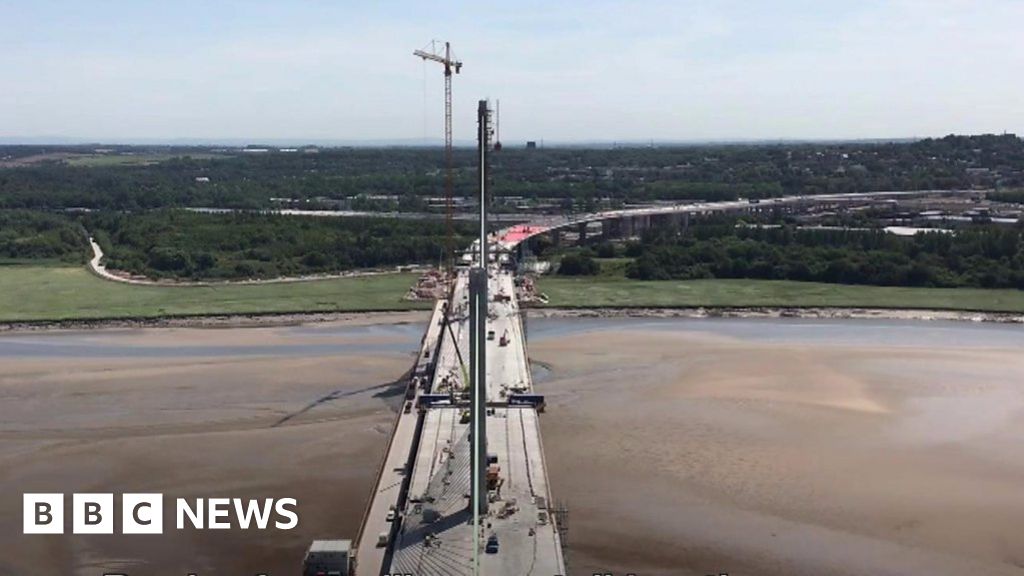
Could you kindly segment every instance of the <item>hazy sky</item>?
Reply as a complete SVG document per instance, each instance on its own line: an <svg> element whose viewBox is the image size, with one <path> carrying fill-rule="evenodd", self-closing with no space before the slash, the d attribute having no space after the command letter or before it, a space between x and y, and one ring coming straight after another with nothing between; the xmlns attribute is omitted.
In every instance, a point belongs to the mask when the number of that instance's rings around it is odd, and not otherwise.
<svg viewBox="0 0 1024 576"><path fill-rule="evenodd" d="M587 141L895 137L1010 131L1024 134L1024 2L1016 0L797 1L582 1L426 2L114 0L66 1L0 1L0 136L65 136L112 141L145 138L273 138L360 140L437 138L441 136L442 77L439 65L422 63L410 53L435 38L449 41L466 66L455 80L455 137L473 139L476 99L501 99L503 140Z"/></svg>

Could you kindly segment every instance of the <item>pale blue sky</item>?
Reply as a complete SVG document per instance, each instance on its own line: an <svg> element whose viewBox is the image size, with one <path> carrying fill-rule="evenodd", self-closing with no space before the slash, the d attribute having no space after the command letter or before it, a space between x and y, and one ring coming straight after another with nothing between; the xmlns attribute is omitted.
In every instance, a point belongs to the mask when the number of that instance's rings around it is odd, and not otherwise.
<svg viewBox="0 0 1024 576"><path fill-rule="evenodd" d="M476 99L501 99L503 140L592 141L900 137L1011 131L1024 134L1024 2L1016 0L785 1L477 2L215 1L172 0L0 1L0 136L62 136L112 141L146 138L261 138L360 140L415 139L441 136L441 67L423 63L410 54L434 38L450 40L466 67L455 79L457 139L472 140Z"/></svg>

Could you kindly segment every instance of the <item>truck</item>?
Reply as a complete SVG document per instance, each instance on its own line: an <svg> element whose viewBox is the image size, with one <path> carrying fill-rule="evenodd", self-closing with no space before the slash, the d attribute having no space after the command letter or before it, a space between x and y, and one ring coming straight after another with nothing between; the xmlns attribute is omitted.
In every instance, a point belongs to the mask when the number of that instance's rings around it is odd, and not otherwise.
<svg viewBox="0 0 1024 576"><path fill-rule="evenodd" d="M351 540L316 540L310 546L305 556L303 564L303 576L349 576L351 568L350 558Z"/></svg>

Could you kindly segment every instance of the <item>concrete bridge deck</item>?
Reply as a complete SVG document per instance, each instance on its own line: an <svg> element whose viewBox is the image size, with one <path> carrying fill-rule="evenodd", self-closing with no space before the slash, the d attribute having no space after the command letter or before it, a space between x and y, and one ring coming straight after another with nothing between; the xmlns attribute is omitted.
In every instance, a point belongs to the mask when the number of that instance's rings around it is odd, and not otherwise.
<svg viewBox="0 0 1024 576"><path fill-rule="evenodd" d="M448 575L473 574L474 538L469 501L471 486L469 420L466 416L467 404L441 402L424 408L417 418L415 433L396 432L358 543L356 575L367 576L383 574ZM551 501L537 410L531 406L508 406L509 394L530 393L533 389L513 273L492 266L489 272L488 330L495 335L486 341L487 367L487 451L500 468L498 490L480 532L479 543L496 536L499 552L490 554L479 548L480 574L552 576L566 574L561 543L555 520L548 509ZM468 274L463 270L458 274L452 295L450 327L438 335L436 358L429 387L432 394L467 391L469 351ZM384 520L391 504L399 510L400 522L388 523ZM389 532L388 546L377 547L379 533ZM387 474L398 468L408 471L408 479ZM436 312L424 343L439 320ZM398 491L392 485L405 481L406 490Z"/></svg>
<svg viewBox="0 0 1024 576"><path fill-rule="evenodd" d="M590 223L613 224L608 228L615 230L614 236L630 236L651 224L651 219L666 218L683 218L715 214L745 213L795 209L823 205L845 205L930 196L952 196L977 194L975 190L923 190L919 191L886 191L855 193L808 195L796 195L752 200L676 203L568 216L556 216L536 219L526 224L512 226L498 233L498 244L507 249L511 249L537 235L571 230Z"/></svg>

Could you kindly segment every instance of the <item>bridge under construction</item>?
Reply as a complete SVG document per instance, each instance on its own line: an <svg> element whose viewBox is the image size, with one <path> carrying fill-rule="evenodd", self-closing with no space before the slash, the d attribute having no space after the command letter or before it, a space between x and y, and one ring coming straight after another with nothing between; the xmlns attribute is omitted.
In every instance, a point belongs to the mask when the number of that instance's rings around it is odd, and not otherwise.
<svg viewBox="0 0 1024 576"><path fill-rule="evenodd" d="M387 574L445 575L476 574L565 575L563 516L553 508L540 431L539 414L544 408L544 397L535 393L526 348L526 337L518 302L515 272L509 246L487 232L487 158L490 140L489 111L484 101L478 109L478 135L480 155L481 235L452 272L449 297L436 303L407 390L404 406L399 415L356 543L354 572L360 576Z"/></svg>

